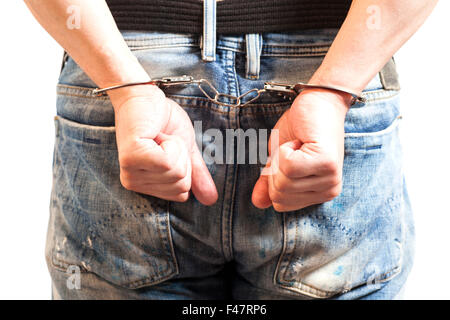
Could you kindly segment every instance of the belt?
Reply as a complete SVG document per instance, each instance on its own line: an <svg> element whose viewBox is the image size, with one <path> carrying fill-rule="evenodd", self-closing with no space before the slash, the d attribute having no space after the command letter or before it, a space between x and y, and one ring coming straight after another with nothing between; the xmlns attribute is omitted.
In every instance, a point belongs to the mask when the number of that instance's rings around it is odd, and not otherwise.
<svg viewBox="0 0 450 320"><path fill-rule="evenodd" d="M306 29L339 28L347 15L351 0L244 0L217 0L217 34L240 34L291 31ZM156 31L182 33L203 33L203 0L106 0L120 30Z"/></svg>

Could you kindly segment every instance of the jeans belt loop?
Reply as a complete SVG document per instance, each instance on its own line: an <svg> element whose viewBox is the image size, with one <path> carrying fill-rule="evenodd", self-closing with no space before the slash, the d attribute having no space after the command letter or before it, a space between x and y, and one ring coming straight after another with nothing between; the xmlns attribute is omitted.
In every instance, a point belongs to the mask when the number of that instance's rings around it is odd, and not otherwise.
<svg viewBox="0 0 450 320"><path fill-rule="evenodd" d="M246 65L246 78L248 79L255 80L259 78L260 68L260 58L262 50L263 39L261 34L245 34L246 44L246 52L247 56Z"/></svg>
<svg viewBox="0 0 450 320"><path fill-rule="evenodd" d="M202 60L209 62L216 60L216 0L204 0L203 13L203 24L202 47Z"/></svg>

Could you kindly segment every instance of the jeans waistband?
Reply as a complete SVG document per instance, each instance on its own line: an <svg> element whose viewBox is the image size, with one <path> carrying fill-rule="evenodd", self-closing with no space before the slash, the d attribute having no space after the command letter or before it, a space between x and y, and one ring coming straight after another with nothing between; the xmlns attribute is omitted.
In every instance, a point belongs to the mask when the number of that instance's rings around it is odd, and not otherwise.
<svg viewBox="0 0 450 320"><path fill-rule="evenodd" d="M218 34L216 37L216 49L227 50L250 55L247 63L248 79L258 79L255 75L259 69L259 61L260 57L294 57L325 56L335 37L338 31L335 27L325 29L312 29L293 32L273 33L264 33L254 36L242 34L236 35L222 35ZM129 47L133 50L140 50L148 48L169 47L202 47L202 35L197 34L177 33L170 33L151 31L124 31L122 33ZM386 90L399 90L400 88L394 60L392 58L380 72L380 77L383 85Z"/></svg>
<svg viewBox="0 0 450 320"><path fill-rule="evenodd" d="M259 39L260 43L260 57L300 57L325 56L338 30L334 29L313 29L294 32L274 33L263 33ZM153 31L123 31L122 33L125 40L131 50L142 50L156 48L183 47L201 47L201 35L197 34L175 33L169 33ZM246 35L217 35L217 49L222 50L229 50L238 53L245 54L247 50L246 39ZM380 72L380 79L384 89L389 90L399 90L400 88L394 60L392 57ZM68 55L64 53L63 66L67 59Z"/></svg>

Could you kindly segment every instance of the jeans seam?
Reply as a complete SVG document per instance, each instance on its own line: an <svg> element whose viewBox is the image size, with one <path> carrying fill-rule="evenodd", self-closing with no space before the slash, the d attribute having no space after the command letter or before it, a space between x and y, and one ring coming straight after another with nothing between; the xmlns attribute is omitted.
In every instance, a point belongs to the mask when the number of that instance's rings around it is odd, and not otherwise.
<svg viewBox="0 0 450 320"><path fill-rule="evenodd" d="M136 289L143 286L148 285L155 285L159 283L163 282L173 277L177 273L172 273L168 275L157 280L153 282L151 281L151 277L144 278L144 279L131 282L121 285L119 285L130 289ZM63 264L59 265L55 264L53 260L49 263L51 263L51 267L56 270L63 273L66 273L67 269L68 268L64 269L65 266L69 267L69 266L74 265L76 264L68 264L65 262L59 259L55 258L55 262L60 262ZM107 281L99 275L94 272L90 271L88 271L81 266L79 265L75 265L80 268L80 273L88 274L92 274L96 276L105 281Z"/></svg>
<svg viewBox="0 0 450 320"><path fill-rule="evenodd" d="M158 277L160 274L156 274L157 278L156 282L151 280L156 278L154 277L147 277L137 280L125 283L120 285L124 287L131 288L136 288L144 286L148 284L152 284L153 285L164 281L180 273L174 250L173 243L170 243L170 249L171 247L170 256L174 261L168 261L168 274L162 277ZM80 272L86 273L90 273L95 274L100 277L98 274L90 270L78 263L68 263L61 259L55 257L55 247L51 251L51 265L55 268L61 271L65 272L69 266L74 265L78 266L80 268ZM163 244L166 242L162 237L160 224L158 224L158 236ZM167 225L168 231L168 237L171 241L170 228L170 224ZM166 217L168 217L168 212L166 208ZM94 225L99 223L97 220ZM149 213L146 215L150 215L153 213Z"/></svg>
<svg viewBox="0 0 450 320"><path fill-rule="evenodd" d="M172 48L187 47L185 48L192 47L198 47L198 45L194 44L176 44L172 45L168 45L152 46L132 47L129 47L131 51L135 52L138 51L150 50L155 49L168 48Z"/></svg>

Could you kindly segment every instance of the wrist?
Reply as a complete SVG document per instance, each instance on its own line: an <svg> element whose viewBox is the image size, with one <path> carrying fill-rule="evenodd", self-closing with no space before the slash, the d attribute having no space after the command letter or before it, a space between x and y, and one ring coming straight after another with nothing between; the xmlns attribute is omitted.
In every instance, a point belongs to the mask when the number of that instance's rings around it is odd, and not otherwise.
<svg viewBox="0 0 450 320"><path fill-rule="evenodd" d="M157 86L153 84L149 84L147 85L139 85L121 88L109 91L107 93L113 106L115 113L119 112L123 105L133 99L151 99L156 97L159 98L165 98L164 92Z"/></svg>
<svg viewBox="0 0 450 320"><path fill-rule="evenodd" d="M359 78L357 75L353 74L348 70L343 70L336 67L328 67L323 63L316 71L311 78L308 83L312 84L342 88L349 92L350 92L357 96L361 96L362 92L367 85L362 81L358 80Z"/></svg>
<svg viewBox="0 0 450 320"><path fill-rule="evenodd" d="M91 78L92 78L99 88L103 88L125 83L136 82L142 82L150 80L150 77L133 53L127 48L105 48L101 50L101 56L95 60L97 61L92 62L94 65L89 68Z"/></svg>
<svg viewBox="0 0 450 320"><path fill-rule="evenodd" d="M315 103L319 103L324 102L328 105L328 108L333 108L333 113L337 114L344 120L347 113L350 108L351 102L353 100L353 96L347 93L332 90L317 88L309 88L302 91L298 97L300 102L305 100L310 101L315 101ZM303 106L303 103L299 104Z"/></svg>

